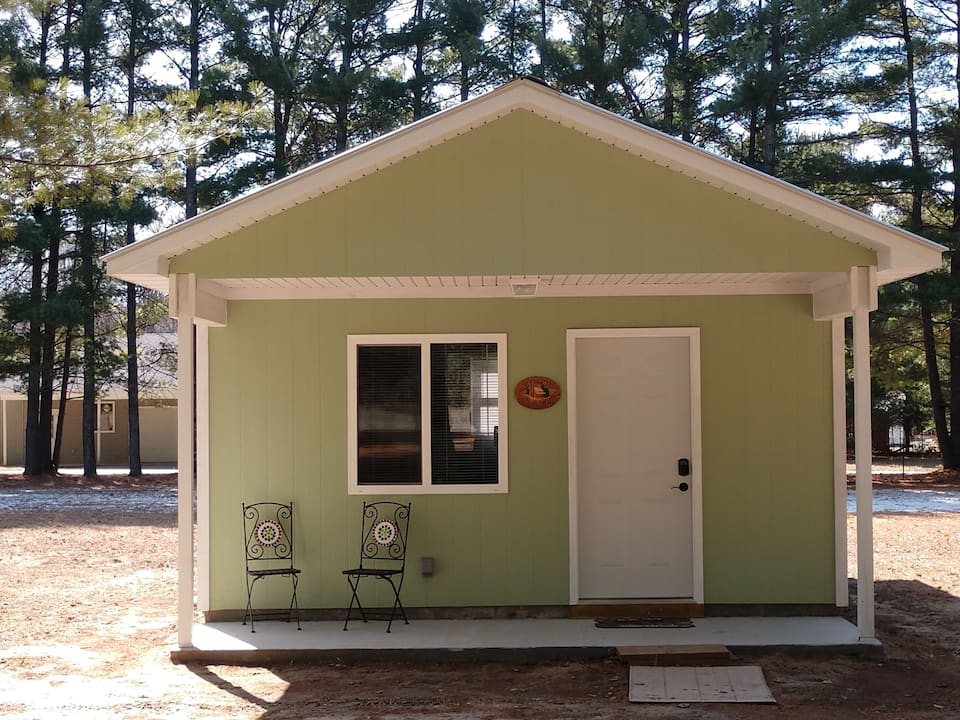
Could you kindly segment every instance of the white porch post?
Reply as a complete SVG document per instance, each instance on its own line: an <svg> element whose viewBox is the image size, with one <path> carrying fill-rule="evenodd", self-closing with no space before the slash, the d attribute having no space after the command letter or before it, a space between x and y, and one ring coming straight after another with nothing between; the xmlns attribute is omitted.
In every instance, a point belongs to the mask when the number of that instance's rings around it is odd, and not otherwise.
<svg viewBox="0 0 960 720"><path fill-rule="evenodd" d="M3 466L8 466L8 442L7 438L8 434L7 409L7 399L5 396L0 402L2 402L2 423L3 434L2 439L2 462Z"/></svg>
<svg viewBox="0 0 960 720"><path fill-rule="evenodd" d="M846 607L849 603L848 580L847 486L846 467L846 346L845 318L839 317L831 319L832 341L831 351L832 361L834 455L835 546L835 602L838 607Z"/></svg>
<svg viewBox="0 0 960 720"><path fill-rule="evenodd" d="M177 613L178 643L181 648L192 647L192 634L194 599L194 555L193 551L194 535L193 513L194 467L194 324L196 279L193 274L177 274L170 277L170 312L178 321L178 502L178 594Z"/></svg>
<svg viewBox="0 0 960 720"><path fill-rule="evenodd" d="M209 610L209 558L210 554L209 503L209 486L210 468L209 445L209 341L210 325L199 321L196 326L196 447L197 469L197 549L198 609L202 612Z"/></svg>
<svg viewBox="0 0 960 720"><path fill-rule="evenodd" d="M857 611L858 627L862 639L875 639L874 574L873 555L872 444L869 339L869 311L872 304L871 277L871 268L859 267L850 274L854 286L853 337L856 486L857 559Z"/></svg>

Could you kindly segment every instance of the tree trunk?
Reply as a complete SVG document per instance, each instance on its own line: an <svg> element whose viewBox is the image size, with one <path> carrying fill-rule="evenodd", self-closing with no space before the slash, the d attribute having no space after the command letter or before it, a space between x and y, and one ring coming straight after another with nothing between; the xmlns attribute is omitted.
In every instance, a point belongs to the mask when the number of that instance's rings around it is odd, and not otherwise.
<svg viewBox="0 0 960 720"><path fill-rule="evenodd" d="M771 16L769 46L769 61L770 65L769 74L777 80L768 91L764 102L763 133L763 149L760 169L770 175L775 175L780 141L779 101L780 75L783 65L783 44L780 9L778 5L775 14Z"/></svg>
<svg viewBox="0 0 960 720"><path fill-rule="evenodd" d="M921 299L921 322L924 344L924 352L927 366L932 408L936 432L941 452L944 469L960 469L951 441L947 419L947 406L940 376L936 353L936 346L931 308L925 299Z"/></svg>
<svg viewBox="0 0 960 720"><path fill-rule="evenodd" d="M335 153L340 153L347 150L349 110L351 92L348 88L347 77L351 70L354 57L355 46L353 39L355 24L353 17L349 16L345 21L346 26L343 35L343 45L341 55L341 63L338 73L340 77L340 92L344 93L338 99L335 111L336 134L335 143Z"/></svg>
<svg viewBox="0 0 960 720"><path fill-rule="evenodd" d="M511 78L517 77L517 52L516 29L516 19L517 7L516 0L512 0L511 9L508 24L509 41L508 43L510 60L509 61Z"/></svg>
<svg viewBox="0 0 960 720"><path fill-rule="evenodd" d="M96 324L95 320L96 296L94 264L94 243L92 223L84 218L80 232L80 269L84 300L83 335L83 385L81 439L83 474L86 479L94 479L97 475L96 411ZM92 95L92 51L89 45L85 44L82 49L82 82L83 94L89 101ZM86 13L88 9L85 5L82 12Z"/></svg>
<svg viewBox="0 0 960 720"><path fill-rule="evenodd" d="M80 268L84 299L83 328L83 387L81 441L83 461L83 474L86 479L93 479L97 477L96 409L96 373L97 369L96 356L96 336L95 299L96 295L94 262L95 256L93 229L89 221L85 220L80 231Z"/></svg>
<svg viewBox="0 0 960 720"><path fill-rule="evenodd" d="M27 421L25 443L25 475L45 474L51 471L51 437L54 358L56 347L56 325L49 312L45 313L43 323L38 312L41 305L55 297L59 283L59 254L60 238L59 213L54 209L48 214L39 211L37 219L48 235L47 280L45 294L43 288L43 253L33 253L30 298L35 311L30 320L29 341L30 367L28 373ZM47 68L50 33L53 22L53 7L49 6L38 18L40 24L39 55L40 67ZM65 56L69 52L65 46Z"/></svg>
<svg viewBox="0 0 960 720"><path fill-rule="evenodd" d="M677 74L679 47L679 2L675 2L671 7L670 20L670 31L664 68L663 85L663 119L668 132L674 132L676 120L675 112L676 100L674 93L674 80Z"/></svg>
<svg viewBox="0 0 960 720"><path fill-rule="evenodd" d="M275 88L273 94L274 161L274 180L287 176L289 170L286 143L289 126L289 112L285 112L286 108L284 101ZM279 65L282 61L282 54L279 42L279 35L277 27L276 7L271 4L268 8L268 28L272 55Z"/></svg>
<svg viewBox="0 0 960 720"><path fill-rule="evenodd" d="M140 433L137 310L137 294L135 285L128 282L126 286L126 339L127 363L128 437L129 477L138 478L142 476ZM130 22L127 64L127 118L132 117L135 110L136 86L137 44L139 33L139 20L136 3L130 2ZM133 220L128 220L126 228L126 245L132 244L136 241L135 226Z"/></svg>
<svg viewBox="0 0 960 720"><path fill-rule="evenodd" d="M138 367L136 286L131 283L126 283L126 318L127 362L128 434L129 476L137 478L142 476L142 468L140 434L139 395L139 378Z"/></svg>
<svg viewBox="0 0 960 720"><path fill-rule="evenodd" d="M61 462L63 430L68 397L69 384L71 373L70 363L71 359L73 329L68 326L65 330L62 373L58 407L59 408L52 454L52 465L54 472L59 469Z"/></svg>
<svg viewBox="0 0 960 720"><path fill-rule="evenodd" d="M960 429L954 424L960 415L960 297L954 292L950 304L950 319L949 332L951 392L950 416L951 422L951 450L954 463L950 468L957 469L957 463L960 459ZM960 127L955 127L951 139L951 157L952 161L951 178L953 188L952 197L952 219L948 243L952 250L948 255L949 269L952 288L960 288L960 263L956 263L956 254L960 244ZM954 112L960 115L960 65L956 65L960 57L960 45L956 43L955 71L955 104ZM953 15L958 19L955 31L955 42L960 43L960 15ZM954 7L955 13L960 12L960 0L956 0Z"/></svg>
<svg viewBox="0 0 960 720"><path fill-rule="evenodd" d="M412 114L413 120L421 119L425 114L426 78L424 72L424 64L426 49L426 42L422 34L424 19L424 0L416 0L414 20L414 26L416 35L415 46L415 54L413 64L413 83Z"/></svg>
<svg viewBox="0 0 960 720"><path fill-rule="evenodd" d="M39 452L40 444L39 406L41 379L42 336L40 320L36 317L31 317L29 328L29 365L27 387L27 401L25 431L24 460L25 467L24 474L28 476L42 475L44 465ZM32 308L38 309L42 302L43 256L41 252L31 253L32 268L30 298Z"/></svg>
<svg viewBox="0 0 960 720"><path fill-rule="evenodd" d="M918 284L920 288L920 305L923 346L936 433L944 467L948 469L959 469L960 455L954 442L960 434L951 431L952 410L945 396L937 354L937 341L934 329L933 311L925 289L925 283L921 280ZM919 119L919 103L915 83L916 55L908 6L905 0L899 0L898 7L906 63L908 99L909 137L912 171L911 201L908 221L910 230L918 235L923 233L923 210L925 186L924 176L925 162L922 154ZM955 361L953 348L960 348L960 333L955 341L955 309L957 305L955 300L951 303L950 344L948 367L952 378L960 378L960 362ZM951 400L955 402L959 397L956 387L951 387Z"/></svg>
<svg viewBox="0 0 960 720"><path fill-rule="evenodd" d="M188 42L189 66L188 89L193 92L199 90L200 21L200 0L191 0L190 5L189 35ZM198 214L197 159L195 153L189 153L186 159L184 192L185 198L185 218L192 218Z"/></svg>
<svg viewBox="0 0 960 720"><path fill-rule="evenodd" d="M37 460L42 474L53 471L52 454L54 378L57 334L59 328L53 313L48 311L43 326L43 335L41 357L39 410L38 419ZM59 213L55 208L47 217L48 237L47 278L45 299L48 304L55 302L59 289L60 240L60 228Z"/></svg>
<svg viewBox="0 0 960 720"><path fill-rule="evenodd" d="M540 60L539 67L539 74L542 81L547 82L546 71L546 64L545 55L547 51L547 11L546 0L539 0L539 41L540 45L539 50L539 56Z"/></svg>
<svg viewBox="0 0 960 720"><path fill-rule="evenodd" d="M683 73L682 77L680 103L680 124L681 138L687 142L692 142L693 136L692 131L695 111L694 104L694 94L690 56L691 29L690 24L690 3L686 0L680 0L681 9L680 18L680 48L681 66Z"/></svg>

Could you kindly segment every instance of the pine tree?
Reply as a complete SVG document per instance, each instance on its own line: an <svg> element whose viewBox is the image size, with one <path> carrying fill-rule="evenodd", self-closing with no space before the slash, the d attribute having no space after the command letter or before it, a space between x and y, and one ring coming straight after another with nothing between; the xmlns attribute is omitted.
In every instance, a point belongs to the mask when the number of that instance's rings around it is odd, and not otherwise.
<svg viewBox="0 0 960 720"><path fill-rule="evenodd" d="M733 30L734 16L728 0L666 0L657 8L667 22L661 40L662 66L661 77L662 105L659 119L653 123L665 132L678 136L685 141L705 145L718 139L719 133L706 110L715 98L721 83L719 76L726 68L728 35Z"/></svg>
<svg viewBox="0 0 960 720"><path fill-rule="evenodd" d="M559 89L591 103L641 122L650 122L656 118L658 89L648 81L656 66L655 56L658 40L666 34L667 22L648 4L635 0L564 0L561 4L561 15L570 30L570 39L560 44L552 59Z"/></svg>
<svg viewBox="0 0 960 720"><path fill-rule="evenodd" d="M370 139L398 126L406 119L406 84L402 77L384 72L384 66L392 51L391 39L386 30L386 14L393 0L334 0L327 13L325 35L319 44L326 52L319 56L305 91L312 117L326 119L326 142L316 142L312 147L314 159L346 150L350 143Z"/></svg>
<svg viewBox="0 0 960 720"><path fill-rule="evenodd" d="M445 79L461 102L465 101L474 93L490 87L494 84L495 54L485 45L484 36L488 19L496 15L501 6L501 0L438 0L436 7L440 22L440 35L444 49Z"/></svg>
<svg viewBox="0 0 960 720"><path fill-rule="evenodd" d="M395 32L385 34L384 45L386 49L391 49L410 63L411 71L405 85L410 97L411 120L418 120L434 112L438 108L437 88L440 82L438 71L440 59L440 46L439 35L440 21L433 3L429 3L425 0L414 0L414 10L409 19Z"/></svg>
<svg viewBox="0 0 960 720"><path fill-rule="evenodd" d="M950 249L945 270L906 280L881 295L885 304L895 297L897 338L905 333L914 338L913 351L922 357L926 368L930 413L945 467L960 468L960 433L954 431L953 408L960 407L960 388L952 380L960 370L960 325L960 277L952 261L952 251L957 247L960 198L955 197L957 117L960 106L960 90L943 82L950 68L956 69L956 14L951 15L948 5L936 2L912 4L901 0L888 0L869 25L858 55L870 81L856 97L876 119L861 124L860 135L880 145L884 152L883 158L861 163L856 176L865 202L884 208L887 218L915 233L943 243ZM900 344L881 342L875 349L875 362L882 365L899 352ZM881 396L901 390L896 383L881 387Z"/></svg>
<svg viewBox="0 0 960 720"><path fill-rule="evenodd" d="M869 0L842 0L828 4L805 2L801 0L761 0L755 4L740 8L736 14L736 24L729 44L730 72L733 77L732 90L711 108L728 130L729 136L723 145L725 153L750 166L781 177L781 161L796 141L801 146L810 142L801 129L816 123L839 123L852 111L844 101L850 65L845 60L844 52L863 24L870 8Z"/></svg>
<svg viewBox="0 0 960 720"><path fill-rule="evenodd" d="M227 33L224 51L243 65L250 79L262 83L271 95L272 131L269 150L271 161L268 172L263 174L262 180L278 179L305 163L291 155L298 149L303 138L311 134L310 119L305 109L303 90L311 81L318 55L326 55L317 44L323 35L324 17L331 9L325 0L220 0L216 7Z"/></svg>
<svg viewBox="0 0 960 720"><path fill-rule="evenodd" d="M125 76L126 118L134 117L138 101L151 99L142 86L138 70L144 61L163 46L164 38L158 10L155 4L141 0L119 0L115 6L116 25L123 40L118 60ZM125 284L126 337L128 420L128 447L129 475L136 478L142 476L142 465L140 449L139 376L137 334L137 317L138 295L137 287L129 282ZM136 241L136 219L132 213L126 220L125 233L125 243L129 245ZM135 203L131 208L141 216L141 221L151 221L155 215L141 203Z"/></svg>
<svg viewBox="0 0 960 720"><path fill-rule="evenodd" d="M53 397L57 367L61 374L61 418L69 372L74 326L83 326L84 404L84 475L96 475L95 401L98 385L113 368L103 320L109 308L109 284L104 282L99 256L112 247L115 235L124 239L127 222L144 223L152 211L137 199L148 188L162 187L176 170L181 150L156 147L157 138L183 137L183 143L209 142L212 137L229 134L247 110L235 105L209 109L191 121L184 98L166 100L163 113L155 107L130 117L106 101L94 108L86 97L80 98L66 77L53 83L45 79L56 74L30 58L60 56L65 72L75 73L83 89L92 93L94 70L105 66L102 56L78 43L82 32L90 32L76 13L86 9L79 4L62 16L64 26L59 53L43 52L43 44L13 32L0 34L10 42L0 50L11 59L0 74L0 248L4 258L5 292L0 301L4 325L0 330L4 361L0 366L3 375L23 375L27 392L26 471L29 476L49 472L58 451L50 446ZM105 99L108 83L97 82L99 100ZM19 27L38 27L43 24L22 23Z"/></svg>

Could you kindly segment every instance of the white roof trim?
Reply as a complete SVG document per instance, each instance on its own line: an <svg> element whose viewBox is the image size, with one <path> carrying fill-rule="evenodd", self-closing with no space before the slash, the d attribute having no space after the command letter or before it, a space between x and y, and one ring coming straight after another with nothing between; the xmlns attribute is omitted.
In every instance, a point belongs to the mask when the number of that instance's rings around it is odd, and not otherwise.
<svg viewBox="0 0 960 720"><path fill-rule="evenodd" d="M381 299L478 298L516 298L513 288L518 283L537 284L536 298L705 295L812 294L821 288L842 283L846 277L845 272L822 273L688 273L462 276L318 277L278 278L226 278L198 280L198 290L227 301L238 300Z"/></svg>
<svg viewBox="0 0 960 720"><path fill-rule="evenodd" d="M882 284L940 267L944 247L775 178L553 90L533 80L519 79L477 98L448 109L335 156L105 256L108 274L166 291L169 259L333 190L521 108L643 158L877 252L879 279Z"/></svg>

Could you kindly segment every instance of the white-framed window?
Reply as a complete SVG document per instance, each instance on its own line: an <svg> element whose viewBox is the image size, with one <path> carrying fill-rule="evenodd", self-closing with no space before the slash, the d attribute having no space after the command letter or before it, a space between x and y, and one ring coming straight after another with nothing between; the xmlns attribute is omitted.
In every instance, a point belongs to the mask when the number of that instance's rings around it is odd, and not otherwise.
<svg viewBox="0 0 960 720"><path fill-rule="evenodd" d="M116 418L115 411L116 407L114 401L97 401L96 432L103 433L111 433L115 432L115 422Z"/></svg>
<svg viewBox="0 0 960 720"><path fill-rule="evenodd" d="M506 334L438 334L434 335L354 335L348 337L348 485L350 494L467 493L498 493L507 492L506 401Z"/></svg>

